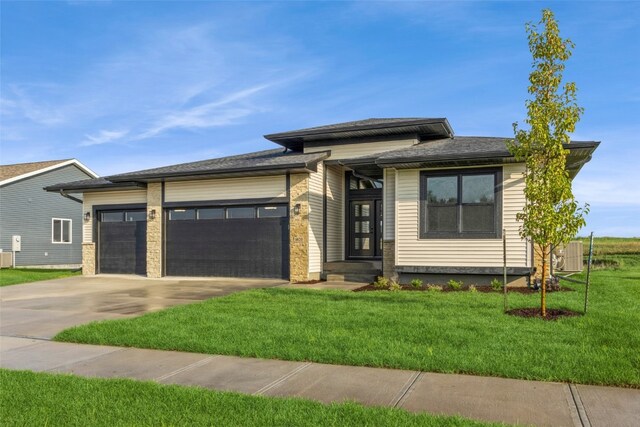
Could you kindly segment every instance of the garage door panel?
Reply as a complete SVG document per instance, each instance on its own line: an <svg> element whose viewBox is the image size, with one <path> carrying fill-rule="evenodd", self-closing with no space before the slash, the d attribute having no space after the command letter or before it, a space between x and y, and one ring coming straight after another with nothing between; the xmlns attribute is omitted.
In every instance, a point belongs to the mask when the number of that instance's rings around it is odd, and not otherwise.
<svg viewBox="0 0 640 427"><path fill-rule="evenodd" d="M99 269L100 273L122 274L146 274L146 221L122 221L120 222L99 222Z"/></svg>
<svg viewBox="0 0 640 427"><path fill-rule="evenodd" d="M166 275L183 276L263 277L268 278L288 278L289 271L288 242L288 218L190 220L167 221L166 240Z"/></svg>

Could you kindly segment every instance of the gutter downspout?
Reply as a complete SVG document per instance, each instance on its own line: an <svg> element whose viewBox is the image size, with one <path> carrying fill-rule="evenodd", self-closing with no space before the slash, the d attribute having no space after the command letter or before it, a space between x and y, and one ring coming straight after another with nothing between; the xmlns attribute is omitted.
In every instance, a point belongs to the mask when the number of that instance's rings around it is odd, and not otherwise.
<svg viewBox="0 0 640 427"><path fill-rule="evenodd" d="M59 192L61 196L82 204L83 202L83 200L79 199L68 194L63 190L60 190Z"/></svg>

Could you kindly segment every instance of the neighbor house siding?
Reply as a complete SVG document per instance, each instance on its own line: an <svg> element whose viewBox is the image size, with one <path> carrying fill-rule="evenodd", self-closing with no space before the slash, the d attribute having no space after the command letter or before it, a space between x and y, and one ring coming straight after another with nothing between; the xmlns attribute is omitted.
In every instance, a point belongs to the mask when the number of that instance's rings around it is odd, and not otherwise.
<svg viewBox="0 0 640 427"><path fill-rule="evenodd" d="M89 243L93 242L93 223L95 219L93 216L93 207L100 205L112 205L135 204L146 204L147 198L147 189L129 190L103 192L85 193L84 198L83 212L91 212L91 218L88 222L83 222L83 243Z"/></svg>
<svg viewBox="0 0 640 427"><path fill-rule="evenodd" d="M255 198L265 198L286 197L287 195L285 175L277 175L275 176L265 176L241 178L213 179L203 180L168 182L165 185L165 202L193 201L220 200L229 200Z"/></svg>
<svg viewBox="0 0 640 427"><path fill-rule="evenodd" d="M326 183L326 212L327 216L326 223L326 237L327 251L326 258L327 262L343 260L344 258L344 172L341 166L327 166L326 171L327 176Z"/></svg>
<svg viewBox="0 0 640 427"><path fill-rule="evenodd" d="M395 240L395 194L396 188L395 181L396 173L395 169L384 169L383 194L383 240Z"/></svg>
<svg viewBox="0 0 640 427"><path fill-rule="evenodd" d="M0 248L6 251L11 251L11 236L20 234L22 242L21 251L16 254L16 266L35 265L54 265L81 264L82 223L82 204L64 197L57 193L47 192L42 188L62 182L68 182L92 178L73 164L7 184L0 188ZM71 219L71 244L52 243L52 218Z"/></svg>
<svg viewBox="0 0 640 427"><path fill-rule="evenodd" d="M309 273L321 273L323 263L322 256L323 239L324 205L323 196L324 174L324 166L321 161L318 165L317 172L310 174L309 181Z"/></svg>
<svg viewBox="0 0 640 427"><path fill-rule="evenodd" d="M396 214L397 218L396 263L400 266L435 266L458 267L499 267L503 265L503 243L501 238L493 239L419 239L419 209L420 169L397 170L397 203ZM507 250L507 266L512 267L529 267L528 243L519 236L519 224L516 220L516 215L524 206L524 164L503 166L503 215L502 226L506 230Z"/></svg>
<svg viewBox="0 0 640 427"><path fill-rule="evenodd" d="M327 151L331 151L330 159L335 160L362 157L396 149L408 147L414 145L418 142L414 137L409 139L393 140L387 141L365 142L356 143L342 142L335 144L328 144L316 145L311 143L305 144L304 151L306 153L320 152Z"/></svg>

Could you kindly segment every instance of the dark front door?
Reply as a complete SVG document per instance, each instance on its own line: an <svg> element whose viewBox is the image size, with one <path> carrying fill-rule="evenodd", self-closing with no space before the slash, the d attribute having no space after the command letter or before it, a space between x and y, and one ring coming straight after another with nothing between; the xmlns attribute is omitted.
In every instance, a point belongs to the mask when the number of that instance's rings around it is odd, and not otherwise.
<svg viewBox="0 0 640 427"><path fill-rule="evenodd" d="M98 267L100 273L123 274L146 274L146 210L120 210L118 211L103 211L98 213Z"/></svg>
<svg viewBox="0 0 640 427"><path fill-rule="evenodd" d="M381 200L358 200L356 201L350 201L350 217L348 238L349 240L349 257L358 258L372 258L380 256L380 247L379 240L381 236Z"/></svg>

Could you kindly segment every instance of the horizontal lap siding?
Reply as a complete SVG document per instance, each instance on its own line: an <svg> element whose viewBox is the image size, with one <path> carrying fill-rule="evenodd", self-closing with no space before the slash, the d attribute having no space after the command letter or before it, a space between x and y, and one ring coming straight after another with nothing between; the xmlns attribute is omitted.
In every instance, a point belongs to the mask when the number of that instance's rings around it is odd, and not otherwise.
<svg viewBox="0 0 640 427"><path fill-rule="evenodd" d="M328 166L326 169L327 177L326 200L327 228L326 232L327 238L327 262L344 260L344 248L343 244L344 240L344 175L342 167L338 166Z"/></svg>
<svg viewBox="0 0 640 427"><path fill-rule="evenodd" d="M93 212L93 207L97 205L110 205L133 204L146 204L147 196L146 189L141 190L135 190L113 191L104 192L84 193L83 212ZM83 242L88 243L93 242L93 223L94 219L92 214L91 220L83 223Z"/></svg>
<svg viewBox="0 0 640 427"><path fill-rule="evenodd" d="M305 144L304 152L309 153L327 151L331 151L330 159L334 160L361 157L392 150L411 146L417 143L417 139L408 139L388 141L380 141L365 143L348 143L342 142L335 144L314 145L310 144Z"/></svg>
<svg viewBox="0 0 640 427"><path fill-rule="evenodd" d="M396 192L395 183L396 171L393 169L385 169L384 172L383 195L383 230L384 240L394 240L395 236L395 190Z"/></svg>
<svg viewBox="0 0 640 427"><path fill-rule="evenodd" d="M216 179L187 181L167 182L165 185L165 202L193 201L218 200L235 200L255 198L266 198L285 197L287 196L285 175L277 175L275 176L264 176L243 178Z"/></svg>
<svg viewBox="0 0 640 427"><path fill-rule="evenodd" d="M420 170L397 170L397 244L397 265L406 266L491 267L503 266L503 254L502 239L419 239L419 182ZM503 168L503 227L506 231L507 243L507 265L511 267L529 267L528 242L519 237L519 224L516 220L516 215L524 206L524 181L522 177L524 165L508 165Z"/></svg>
<svg viewBox="0 0 640 427"><path fill-rule="evenodd" d="M317 172L310 174L309 183L309 273L318 273L322 271L322 254L323 232L323 211L324 207L323 198L324 172L324 166L321 161L318 165Z"/></svg>

